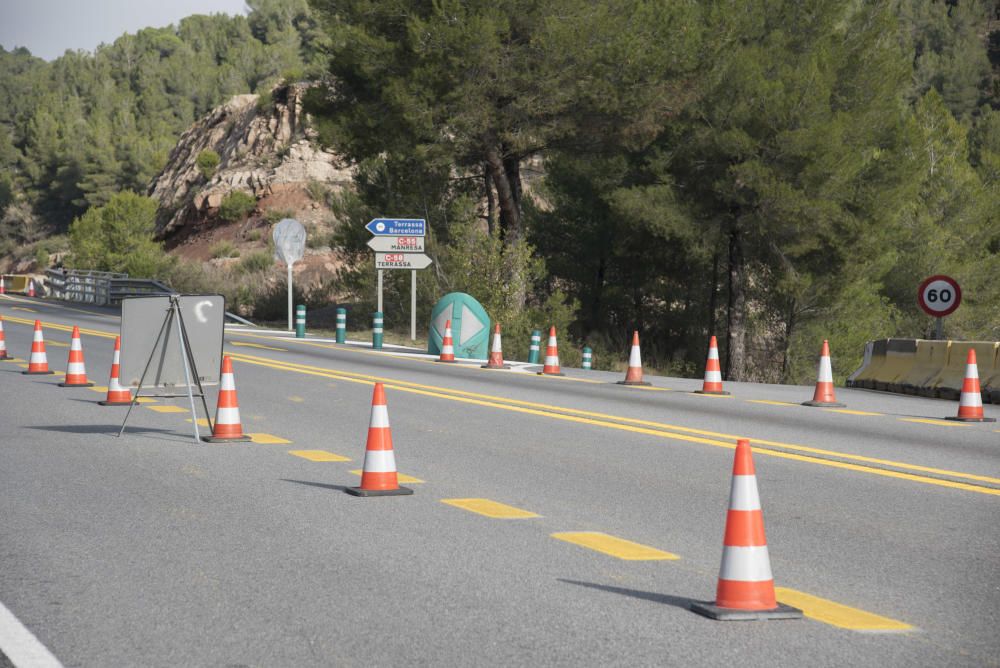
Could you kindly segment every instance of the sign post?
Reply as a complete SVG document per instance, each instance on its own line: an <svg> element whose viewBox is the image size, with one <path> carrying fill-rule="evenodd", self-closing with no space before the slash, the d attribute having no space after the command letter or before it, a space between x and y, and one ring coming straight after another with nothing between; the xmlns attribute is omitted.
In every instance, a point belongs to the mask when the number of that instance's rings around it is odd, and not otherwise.
<svg viewBox="0 0 1000 668"><path fill-rule="evenodd" d="M424 253L424 238L426 234L426 221L422 219L400 219L378 218L371 220L365 228L374 235L366 244L375 251L375 264L377 272L377 308L381 314L383 307L383 271L389 269L411 269L411 340L416 340L416 270L427 268L434 261Z"/></svg>
<svg viewBox="0 0 1000 668"><path fill-rule="evenodd" d="M273 229L273 238L275 246L275 260L286 262L287 268L288 312L288 331L293 330L293 291L292 278L293 264L302 258L304 252L306 237L306 232L303 226L295 219L287 218L278 222Z"/></svg>
<svg viewBox="0 0 1000 668"><path fill-rule="evenodd" d="M943 340L943 317L952 313L960 306L962 295L960 286L953 278L943 275L934 275L924 280L920 285L917 292L918 304L927 314L936 318L935 335L936 340Z"/></svg>

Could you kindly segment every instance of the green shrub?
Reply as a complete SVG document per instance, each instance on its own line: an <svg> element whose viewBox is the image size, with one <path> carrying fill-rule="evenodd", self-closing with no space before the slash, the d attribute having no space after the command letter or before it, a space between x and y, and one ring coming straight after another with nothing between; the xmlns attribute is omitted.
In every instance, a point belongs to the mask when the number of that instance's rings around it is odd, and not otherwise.
<svg viewBox="0 0 1000 668"><path fill-rule="evenodd" d="M241 258L237 268L239 273L245 274L262 272L271 268L274 264L273 256L269 253L264 251L254 251Z"/></svg>
<svg viewBox="0 0 1000 668"><path fill-rule="evenodd" d="M230 222L234 222L244 218L256 208L256 198L249 194L242 191L234 190L226 195L221 202L219 209L219 216L224 220Z"/></svg>
<svg viewBox="0 0 1000 668"><path fill-rule="evenodd" d="M262 232L258 229L254 229L247 232L246 237L247 240L253 242L259 241L262 237Z"/></svg>
<svg viewBox="0 0 1000 668"><path fill-rule="evenodd" d="M223 258L238 257L239 253L230 241L222 241L212 246L211 253L213 258Z"/></svg>
<svg viewBox="0 0 1000 668"><path fill-rule="evenodd" d="M273 225L285 218L294 218L295 212L290 209L269 209L264 213L264 217L267 222Z"/></svg>
<svg viewBox="0 0 1000 668"><path fill-rule="evenodd" d="M207 149L200 152L196 159L196 165L204 178L208 181L213 176L221 160L218 153L211 149Z"/></svg>

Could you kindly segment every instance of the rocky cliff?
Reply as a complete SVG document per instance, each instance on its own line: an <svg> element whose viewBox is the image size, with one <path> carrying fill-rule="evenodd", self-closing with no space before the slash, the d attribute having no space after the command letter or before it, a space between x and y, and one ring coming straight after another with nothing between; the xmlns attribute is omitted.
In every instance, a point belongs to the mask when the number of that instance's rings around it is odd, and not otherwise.
<svg viewBox="0 0 1000 668"><path fill-rule="evenodd" d="M304 83L277 87L263 103L257 95L238 95L214 110L189 128L180 138L160 175L151 184L149 193L161 203L156 235L169 241L177 235L188 237L200 228L212 226L219 206L226 195L236 189L248 193L260 200L274 199L282 204L292 201L287 195L297 192L307 193L310 184L318 183L331 190L349 187L352 174L334 154L319 147L302 106L302 96L307 87ZM206 177L197 164L198 157L206 150L214 151L220 158L218 166Z"/></svg>

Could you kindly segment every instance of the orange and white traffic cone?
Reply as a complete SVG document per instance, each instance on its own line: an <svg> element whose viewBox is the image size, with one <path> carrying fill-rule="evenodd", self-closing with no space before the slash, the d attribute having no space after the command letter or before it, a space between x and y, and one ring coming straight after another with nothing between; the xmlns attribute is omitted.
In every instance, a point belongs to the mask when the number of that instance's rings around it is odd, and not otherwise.
<svg viewBox="0 0 1000 668"><path fill-rule="evenodd" d="M803 617L802 610L777 603L766 540L762 513L750 444L747 439L739 439L736 446L722 557L715 602L692 602L691 610L717 620L786 619Z"/></svg>
<svg viewBox="0 0 1000 668"><path fill-rule="evenodd" d="M67 369L64 381L58 384L62 387L91 387L95 384L88 381L86 373L81 339L78 326L74 326L71 339L71 344L69 352Z"/></svg>
<svg viewBox="0 0 1000 668"><path fill-rule="evenodd" d="M501 335L500 325L496 323L491 350L487 363L481 366L481 368L498 369L510 369L510 365L504 363L502 352Z"/></svg>
<svg viewBox="0 0 1000 668"><path fill-rule="evenodd" d="M0 295L2 295L6 294L6 292L5 283L2 275L0 275Z"/></svg>
<svg viewBox="0 0 1000 668"><path fill-rule="evenodd" d="M618 382L618 384L647 386L651 384L643 381L643 375L640 348L638 331L634 331L630 352L628 369L624 380Z"/></svg>
<svg viewBox="0 0 1000 668"><path fill-rule="evenodd" d="M982 402L982 397L975 350L970 348L967 355L966 370L961 393L958 414L954 416L947 417L946 419L967 422L996 422L995 418L985 417Z"/></svg>
<svg viewBox="0 0 1000 668"><path fill-rule="evenodd" d="M121 337L117 336L115 342L113 357L106 399L98 402L102 406L113 406L128 405L132 403L132 396L130 390L123 387L120 383L120 351Z"/></svg>
<svg viewBox="0 0 1000 668"><path fill-rule="evenodd" d="M455 363L456 361L454 351L453 340L451 328L451 321L447 319L440 354L438 362Z"/></svg>
<svg viewBox="0 0 1000 668"><path fill-rule="evenodd" d="M28 282L28 286L27 297L35 297L35 290L34 286L33 279L29 278Z"/></svg>
<svg viewBox="0 0 1000 668"><path fill-rule="evenodd" d="M42 327L39 320L35 320L32 346L28 369L22 372L25 375L50 375L55 373L49 370L48 365Z"/></svg>
<svg viewBox="0 0 1000 668"><path fill-rule="evenodd" d="M9 360L13 359L8 354L5 341L5 336L3 326L3 319L0 315L0 360Z"/></svg>
<svg viewBox="0 0 1000 668"><path fill-rule="evenodd" d="M828 340L823 340L818 368L818 376L815 388L813 399L802 403L801 405L819 407L844 407L845 404L837 402L834 389Z"/></svg>
<svg viewBox="0 0 1000 668"><path fill-rule="evenodd" d="M376 383L373 392L371 411L361 483L360 487L350 487L344 490L353 495L366 497L378 496L411 495L414 490L399 486L384 388L383 383Z"/></svg>
<svg viewBox="0 0 1000 668"><path fill-rule="evenodd" d="M543 369L537 375L544 375L565 376L561 371L558 355L556 333L556 328L551 325L547 344Z"/></svg>
<svg viewBox="0 0 1000 668"><path fill-rule="evenodd" d="M215 421L211 436L201 437L204 441L212 443L249 441L252 439L243 433L241 423L237 396L231 360L226 354L223 359L222 369Z"/></svg>
<svg viewBox="0 0 1000 668"><path fill-rule="evenodd" d="M716 336L713 335L710 340L710 344L702 389L695 391L695 393L713 395L727 395L731 393L723 391L722 381L717 342Z"/></svg>

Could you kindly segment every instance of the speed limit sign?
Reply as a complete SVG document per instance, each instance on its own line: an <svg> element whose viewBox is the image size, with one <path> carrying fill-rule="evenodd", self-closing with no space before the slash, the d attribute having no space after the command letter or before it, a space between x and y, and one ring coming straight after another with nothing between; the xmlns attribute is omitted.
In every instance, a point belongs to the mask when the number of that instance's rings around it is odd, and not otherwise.
<svg viewBox="0 0 1000 668"><path fill-rule="evenodd" d="M952 313L960 306L962 293L959 285L954 279L943 275L935 275L924 280L918 288L918 302L921 308L929 315L940 318Z"/></svg>

